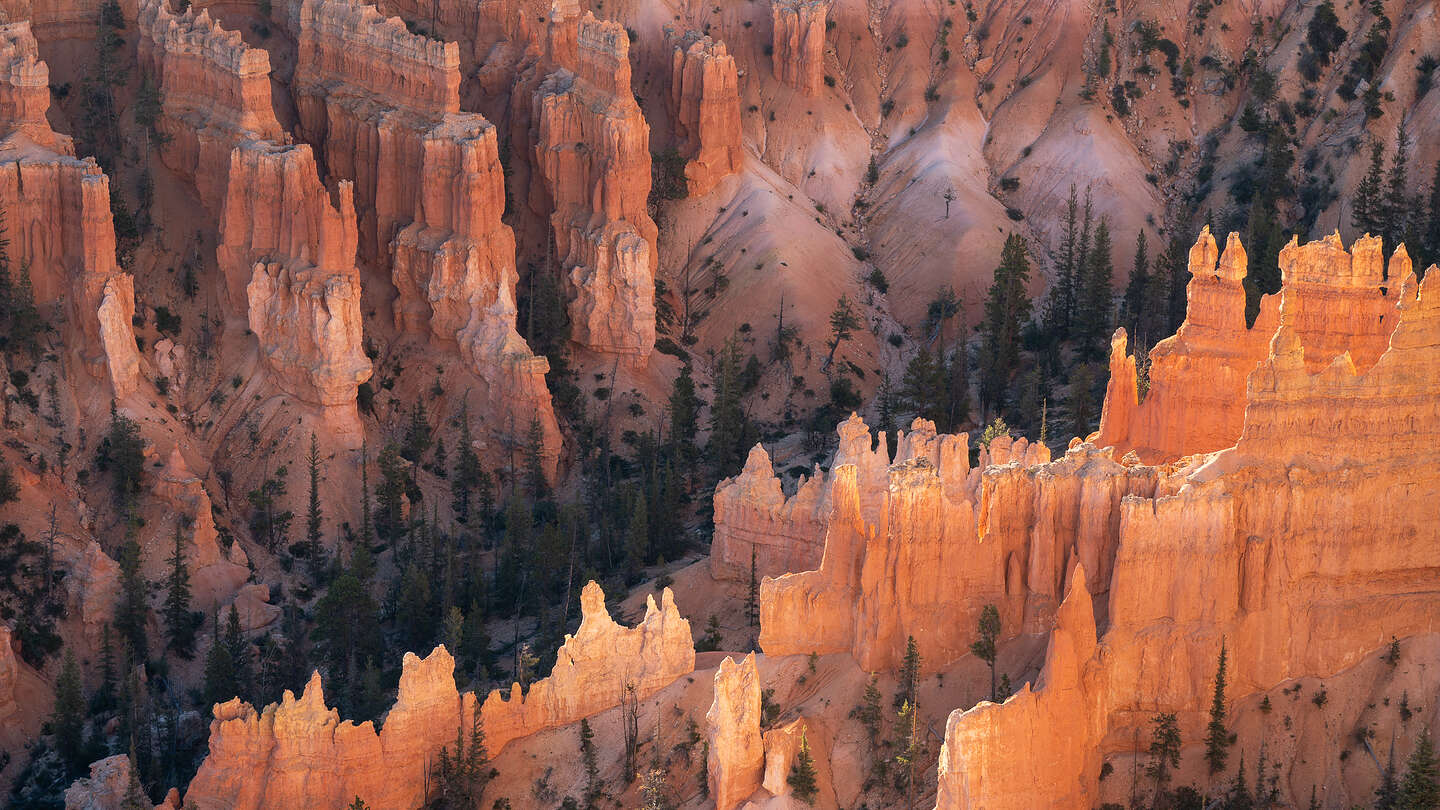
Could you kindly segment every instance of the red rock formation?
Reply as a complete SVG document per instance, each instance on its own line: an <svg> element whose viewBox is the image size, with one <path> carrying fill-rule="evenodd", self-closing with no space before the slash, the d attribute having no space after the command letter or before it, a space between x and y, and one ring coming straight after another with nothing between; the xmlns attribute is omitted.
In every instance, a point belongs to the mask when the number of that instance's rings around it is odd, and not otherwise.
<svg viewBox="0 0 1440 810"><path fill-rule="evenodd" d="M824 474L817 471L816 477L801 481L794 496L787 499L782 492L780 479L774 473L769 455L758 443L751 451L740 475L724 480L717 486L714 497L715 530L710 553L710 569L716 578L747 582L750 576L753 550L756 579L818 567L823 548L823 538L829 515L829 491Z"/></svg>
<svg viewBox="0 0 1440 810"><path fill-rule="evenodd" d="M573 341L592 350L626 356L643 367L654 344L654 275L658 231L647 209L651 178L648 127L631 91L627 33L619 23L598 21L588 12L579 25L575 73L563 68L547 78L536 91L532 103L536 122L535 161L553 202L552 224L558 254L564 258L572 288L571 315Z"/></svg>
<svg viewBox="0 0 1440 810"><path fill-rule="evenodd" d="M303 145L283 146L261 141L242 144L230 156L229 188L223 209L218 257L233 307L248 314L248 324L259 340L263 356L279 387L305 402L327 408L346 421L354 422L356 387L373 372L361 346L360 280L355 268L356 222L349 183L342 182L333 194L327 194L318 179L310 148Z"/></svg>
<svg viewBox="0 0 1440 810"><path fill-rule="evenodd" d="M66 810L127 810L134 805L126 805L126 797L132 782L132 767L128 755L121 754L95 761L90 765L89 776L75 781L64 793ZM177 793L172 789L166 799L154 810L181 810Z"/></svg>
<svg viewBox="0 0 1440 810"><path fill-rule="evenodd" d="M233 598L246 582L250 573L247 557L239 542L222 551L212 512L212 502L199 477L192 473L177 446L167 456L163 466L156 470L155 481L152 491L177 518L184 542L182 546L189 572L195 608L207 614ZM142 556L146 562L145 575L153 581L162 581L169 568L167 561L173 551L173 533L161 531L151 535L150 544L142 549Z"/></svg>
<svg viewBox="0 0 1440 810"><path fill-rule="evenodd" d="M777 79L807 95L814 95L820 91L824 74L825 39L828 4L825 0L772 0L772 22L773 26L772 57L773 70Z"/></svg>
<svg viewBox="0 0 1440 810"><path fill-rule="evenodd" d="M1190 282L1187 287L1187 318L1175 335L1156 344L1150 351L1149 391L1144 402L1138 404L1134 360L1128 358L1123 334L1112 343L1111 376L1096 444L1115 447L1118 454L1134 450L1142 460L1154 463L1231 446L1239 435L1243 419L1243 396L1245 379L1264 355L1276 323L1277 297L1262 298L1261 310L1253 327L1246 327L1244 280L1248 260L1236 234L1231 234L1217 267L1216 244L1206 226L1189 253Z"/></svg>
<svg viewBox="0 0 1440 810"><path fill-rule="evenodd" d="M533 417L541 422L547 474L553 474L562 441L545 381L548 361L534 355L515 329L516 305L515 241L511 229L500 220L506 203L495 128L477 114L451 114L423 136L420 197L415 220L400 230L392 243L392 277L398 292L394 307L397 329L428 333L443 345L454 344L488 386L486 416L502 424L528 425Z"/></svg>
<svg viewBox="0 0 1440 810"><path fill-rule="evenodd" d="M1249 377L1243 429L1237 445L1171 474L1156 497L1131 497L1123 503L1108 604L1108 627L1092 655L1085 655L1086 622L1063 620L1042 687L1024 691L1001 707L985 706L951 718L942 762L939 807L1088 807L1108 799L1098 778L1101 756L1133 751L1155 711L1176 711L1183 738L1199 739L1221 639L1229 647L1231 700L1303 675L1325 676L1346 668L1393 637L1433 631L1440 590L1432 574L1440 561L1440 474L1433 464L1433 448L1440 445L1440 284L1429 274L1422 286L1407 272L1398 294L1399 317L1385 352L1364 372L1344 353L1312 375L1299 327L1306 289L1285 290L1270 354ZM1048 763L1022 791L1013 770L1017 761ZM1056 654L1068 636L1075 654ZM1394 508L1396 488L1403 492L1404 508Z"/></svg>
<svg viewBox="0 0 1440 810"><path fill-rule="evenodd" d="M806 725L803 718L797 718L784 725L764 732L765 765L762 785L772 796L783 796L790 792L788 779L795 760L806 734Z"/></svg>
<svg viewBox="0 0 1440 810"><path fill-rule="evenodd" d="M33 84L49 74L44 64L35 60L36 47L28 23L0 25L0 58L8 54L9 81L0 84L0 109L9 111L11 130L0 143L0 204L5 212L12 267L28 267L37 303L48 304L64 298L70 323L80 332L67 342L91 376L109 380L117 397L127 397L139 383L139 359L130 319L134 310L132 279L116 265L114 231L109 202L109 180L92 159L75 160L70 138L50 133Z"/></svg>
<svg viewBox="0 0 1440 810"><path fill-rule="evenodd" d="M374 6L347 0L303 0L297 12L299 52L292 89L299 116L298 136L316 149L329 178L354 180L363 255L383 265L389 259L385 252L398 229L416 218L421 191L424 136L448 114L459 113L459 60L457 44L409 33L400 19L384 17Z"/></svg>
<svg viewBox="0 0 1440 810"><path fill-rule="evenodd" d="M673 49L670 86L667 100L672 123L681 153L688 161L685 168L689 196L699 196L708 193L722 178L739 170L742 162L740 102L736 64L724 43L694 31L679 33L667 26L666 35Z"/></svg>
<svg viewBox="0 0 1440 810"><path fill-rule="evenodd" d="M170 12L166 0L139 0L137 22L140 33L138 49L140 63L162 95L162 113L156 127L166 139L160 149L165 164L197 188L202 202L218 216L227 192L227 172L231 150L245 140L283 141L284 135L271 104L270 63L267 51L246 47L239 32L223 30L204 10L189 8L180 16Z"/></svg>
<svg viewBox="0 0 1440 810"><path fill-rule="evenodd" d="M396 702L378 734L371 723L341 722L337 711L325 707L319 673L314 675L299 699L289 692L259 713L237 699L215 706L208 752L184 799L201 810L308 807L320 810L342 810L358 795L372 807L419 807L428 770L442 746L453 741L457 726L468 730L477 703L474 693L458 694L453 677L454 660L442 645L424 659L406 653ZM669 589L664 590L659 608L651 597L643 622L630 630L609 619L600 587L592 582L582 592L583 623L559 650L553 673L523 694L517 683L507 695L493 691L480 708L492 756L512 740L547 728L569 724L618 704L628 685L641 700L694 669L694 651L688 622L679 616Z"/></svg>
<svg viewBox="0 0 1440 810"><path fill-rule="evenodd" d="M708 744L708 786L715 800L716 810L732 810L760 787L765 770L765 751L760 728L762 704L760 679L752 652L738 666L730 656L723 660L715 673L713 702L706 716L706 740Z"/></svg>
<svg viewBox="0 0 1440 810"><path fill-rule="evenodd" d="M61 154L74 155L70 137L54 133L46 117L50 99L48 65L40 59L29 19L0 25L0 132L20 132L37 145Z"/></svg>

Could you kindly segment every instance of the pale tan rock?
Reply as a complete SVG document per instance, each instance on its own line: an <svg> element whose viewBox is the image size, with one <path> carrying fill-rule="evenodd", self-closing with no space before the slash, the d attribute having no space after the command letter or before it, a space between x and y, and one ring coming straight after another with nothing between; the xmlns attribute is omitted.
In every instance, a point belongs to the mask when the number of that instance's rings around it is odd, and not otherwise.
<svg viewBox="0 0 1440 810"><path fill-rule="evenodd" d="M806 725L803 718L797 718L784 725L764 732L763 741L765 756L765 766L762 787L774 796L782 796L791 792L788 779L795 760L806 734Z"/></svg>
<svg viewBox="0 0 1440 810"><path fill-rule="evenodd" d="M275 372L277 384L303 401L348 413L354 410L357 386L371 377L372 365L362 349L361 291L358 275L325 273L319 268L292 269L279 263L257 263L248 290L250 327L258 339L267 364Z"/></svg>
<svg viewBox="0 0 1440 810"><path fill-rule="evenodd" d="M736 64L724 43L695 31L687 31L682 34L667 26L664 33L673 50L667 103L681 153L687 160L685 171L689 196L700 196L709 193L722 178L740 170L743 157L740 113L741 109Z"/></svg>
<svg viewBox="0 0 1440 810"><path fill-rule="evenodd" d="M249 577L247 558L240 544L232 543L229 552L222 550L212 512L212 502L201 480L190 470L178 445L171 450L162 466L152 467L156 474L152 490L176 516L183 539L182 549L191 578L192 596L195 608L207 614L233 599ZM145 575L153 581L162 581L169 569L168 560L173 553L173 532L161 531L154 534L142 549Z"/></svg>
<svg viewBox="0 0 1440 810"><path fill-rule="evenodd" d="M270 604L270 590L267 584L251 583L243 586L239 589L233 601L241 629L247 633L262 629L269 626L279 619L282 611L279 605Z"/></svg>
<svg viewBox="0 0 1440 810"><path fill-rule="evenodd" d="M128 755L122 754L98 760L91 764L88 778L80 778L65 791L64 797L66 810L121 810L131 782L132 767Z"/></svg>
<svg viewBox="0 0 1440 810"><path fill-rule="evenodd" d="M326 708L318 672L298 699L290 692L260 712L236 699L214 706L209 752L184 797L201 810L265 810L298 807L344 810L357 795L374 807L419 807L427 773L441 747L454 741L457 725L468 731L478 701L473 693L458 694L453 677L454 658L440 645L425 659L406 653L397 699L378 735L371 723L341 722L337 710ZM618 704L628 684L642 700L695 668L689 623L679 616L668 588L658 609L651 598L644 621L633 629L615 624L605 611L603 591L592 581L582 593L582 626L561 648L551 676L536 683L524 694L517 683L507 694L496 689L480 706L491 756L498 754L510 741L554 726L567 725Z"/></svg>
<svg viewBox="0 0 1440 810"><path fill-rule="evenodd" d="M820 90L824 73L825 38L828 3L823 0L771 0L773 26L772 65L777 79L807 95L816 95Z"/></svg>
<svg viewBox="0 0 1440 810"><path fill-rule="evenodd" d="M74 155L72 138L54 132L46 116L50 101L50 77L48 65L41 60L29 20L22 19L0 24L0 132L20 132L36 144L57 154Z"/></svg>
<svg viewBox="0 0 1440 810"><path fill-rule="evenodd" d="M723 660L715 675L713 702L706 716L706 736L709 751L707 763L709 788L717 810L732 810L760 787L765 769L765 750L760 729L761 709L761 684L753 652L737 665L730 656Z"/></svg>

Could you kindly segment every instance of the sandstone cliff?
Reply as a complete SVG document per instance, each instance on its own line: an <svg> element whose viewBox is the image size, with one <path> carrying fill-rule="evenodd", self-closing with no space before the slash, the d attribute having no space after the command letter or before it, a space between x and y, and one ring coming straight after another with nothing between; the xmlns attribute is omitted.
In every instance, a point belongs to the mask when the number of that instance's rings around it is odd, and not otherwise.
<svg viewBox="0 0 1440 810"><path fill-rule="evenodd" d="M399 231L391 244L392 278L399 293L393 305L397 329L427 333L441 345L455 345L487 387L485 415L492 421L527 427L533 417L541 424L546 472L553 476L561 439L545 378L550 366L545 358L535 356L515 329L516 301L515 241L511 229L500 220L505 207L504 174L499 159L496 129L478 114L450 114L423 136L419 201L414 220Z"/></svg>
<svg viewBox="0 0 1440 810"><path fill-rule="evenodd" d="M208 753L184 799L201 810L308 807L342 810L358 795L373 807L412 808L421 806L427 771L442 746L453 742L457 726L468 730L478 701L473 693L458 693L453 676L454 660L441 645L425 659L406 653L397 699L378 734L370 721L358 725L340 720L337 710L325 707L318 671L298 699L291 693L260 712L236 699L215 706ZM623 628L608 617L600 587L591 582L582 593L583 618L577 634L567 637L550 676L533 684L527 694L516 683L508 693L492 692L480 707L490 753L495 756L510 741L550 727L566 725L618 704L628 687L642 700L695 668L689 623L679 616L668 588L658 608L651 597L644 620L634 628Z"/></svg>
<svg viewBox="0 0 1440 810"><path fill-rule="evenodd" d="M689 196L705 195L724 177L740 170L743 158L741 120L741 107L735 59L730 55L724 43L694 31L678 32L667 26L666 36L673 49L669 91L667 100L671 121L681 154L687 159L685 170Z"/></svg>
<svg viewBox="0 0 1440 810"><path fill-rule="evenodd" d="M361 348L360 277L355 267L356 221L350 184L343 182L331 194L320 184L310 147L303 145L279 145L266 141L250 141L236 148L230 155L230 166L217 255L233 308L247 314L249 326L259 340L262 355L278 386L302 401L326 409L344 423L355 423L355 390L373 371Z"/></svg>
<svg viewBox="0 0 1440 810"><path fill-rule="evenodd" d="M535 161L554 205L551 216L556 252L567 269L571 290L572 340L590 350L624 356L643 368L655 343L654 279L658 230L646 209L651 182L650 131L630 89L629 41L622 25L598 20L588 13L579 23L575 71L562 68L548 77L536 91L532 103L536 122Z"/></svg>
<svg viewBox="0 0 1440 810"><path fill-rule="evenodd" d="M715 673L713 702L706 716L706 740L708 744L708 785L717 810L732 810L759 788L765 774L766 756L760 728L761 712L761 683L752 652L738 666L730 656L724 659Z"/></svg>
<svg viewBox="0 0 1440 810"><path fill-rule="evenodd" d="M41 147L62 154L73 155L73 145L69 137L54 132L46 117L50 102L49 67L40 57L29 19L0 25L0 132L19 132Z"/></svg>
<svg viewBox="0 0 1440 810"><path fill-rule="evenodd" d="M819 92L822 85L826 39L826 18L829 4L823 0L772 0L772 66L777 79L807 95L813 95Z"/></svg>
<svg viewBox="0 0 1440 810"><path fill-rule="evenodd" d="M155 127L164 140L159 149L165 164L195 186L203 203L218 217L227 194L227 171L231 150L245 140L283 141L284 134L272 108L269 53L245 45L239 32L222 29L206 11L189 8L179 16L170 11L166 0L139 0L137 23L141 33L138 46L139 62L161 94L162 113Z"/></svg>
<svg viewBox="0 0 1440 810"><path fill-rule="evenodd" d="M1108 626L1091 655L1084 642L1094 634L1078 608L1061 623L1041 687L1023 691L1000 707L984 705L951 718L941 770L940 807L1089 807L1112 798L1098 777L1102 757L1132 751L1155 711L1175 711L1184 739L1199 739L1221 639L1229 649L1232 700L1301 675L1329 675L1349 667L1393 637L1433 631L1439 594L1431 573L1440 561L1440 480L1429 451L1440 441L1432 404L1440 392L1440 282L1405 272L1396 297L1397 322L1382 356L1362 372L1346 351L1312 374L1299 328L1306 288L1285 289L1269 354L1249 377L1239 443L1175 473L1163 493L1124 500L1107 604ZM1073 774L1076 780L1036 778L1030 793L1014 793L1014 780L994 777L1020 760L1053 763L1049 773ZM1059 745L1034 740L1041 723ZM1404 493L1404 508L1391 506L1398 486ZM1310 785L1284 785L1292 797ZM1071 600L1085 601L1074 583Z"/></svg>

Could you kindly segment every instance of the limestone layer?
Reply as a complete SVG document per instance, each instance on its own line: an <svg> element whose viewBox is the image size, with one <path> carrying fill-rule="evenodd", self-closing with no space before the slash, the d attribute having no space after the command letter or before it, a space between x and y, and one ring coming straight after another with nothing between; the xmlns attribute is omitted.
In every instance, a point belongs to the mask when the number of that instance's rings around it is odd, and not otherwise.
<svg viewBox="0 0 1440 810"><path fill-rule="evenodd" d="M1390 280L1397 320L1385 351L1363 371L1347 349L1312 371L1302 331L1311 294L1300 276L1287 279L1270 350L1247 380L1242 430L1235 445L1173 472L1154 497L1137 494L1123 502L1107 599L1091 606L1090 589L1073 576L1040 682L998 706L985 704L950 717L940 767L939 808L1091 807L1109 799L1099 778L1103 756L1135 751L1156 712L1177 712L1183 739L1201 738L1214 667L1223 640L1229 651L1232 700L1302 675L1330 676L1396 637L1435 630L1440 591L1433 574L1440 562L1440 475L1433 461L1440 434L1440 286L1433 271L1420 285L1402 255ZM1109 622L1098 642L1094 617L1103 605ZM1357 333L1355 352L1364 354L1374 337ZM1331 285L1345 286L1346 277L1327 274Z"/></svg>
<svg viewBox="0 0 1440 810"><path fill-rule="evenodd" d="M215 706L207 755L184 798L200 810L250 810L304 807L322 810L343 810L358 796L372 807L403 808L421 806L427 771L443 745L453 744L457 727L468 733L477 704L475 693L459 693L455 687L452 656L441 645L425 659L406 653L396 702L377 734L372 723L341 722L337 710L326 707L318 671L298 699L291 693L259 712L237 699ZM609 618L599 586L591 582L582 593L583 620L576 634L567 637L550 676L532 685L527 694L516 683L508 694L494 690L479 707L492 757L512 740L555 726L566 725L618 704L629 686L641 700L694 669L694 650L688 621L680 617L669 590L664 590L659 608L651 597L642 623L626 629Z"/></svg>
<svg viewBox="0 0 1440 810"><path fill-rule="evenodd" d="M681 34L667 26L666 34L673 50L669 93L667 97L668 107L681 154L688 160L685 169L688 193L692 196L706 195L724 177L739 171L742 162L740 104L736 63L724 43L694 31Z"/></svg>

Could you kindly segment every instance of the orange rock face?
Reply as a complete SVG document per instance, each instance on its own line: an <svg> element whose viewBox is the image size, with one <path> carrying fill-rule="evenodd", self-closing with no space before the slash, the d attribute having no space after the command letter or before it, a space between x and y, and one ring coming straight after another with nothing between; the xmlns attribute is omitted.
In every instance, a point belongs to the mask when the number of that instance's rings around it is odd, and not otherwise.
<svg viewBox="0 0 1440 810"><path fill-rule="evenodd" d="M327 408L349 423L354 421L356 388L372 374L371 364L361 349L360 278L355 268L356 222L349 183L341 183L332 195L321 186L308 145L283 146L261 141L245 143L231 153L228 190L221 222L221 241L217 253L233 306L247 314L250 327L260 341L262 354L279 387L305 402Z"/></svg>
<svg viewBox="0 0 1440 810"><path fill-rule="evenodd" d="M760 679L752 652L738 666L730 656L724 659L715 674L713 702L706 716L706 738L708 745L708 784L718 810L732 810L759 788L765 775L766 755L760 728L762 706Z"/></svg>
<svg viewBox="0 0 1440 810"><path fill-rule="evenodd" d="M824 74L825 36L828 4L820 0L772 0L772 21L773 27L772 62L774 73L777 79L807 95L814 95L820 91Z"/></svg>
<svg viewBox="0 0 1440 810"><path fill-rule="evenodd" d="M80 331L66 342L92 377L109 380L116 396L122 398L134 391L140 380L140 361L130 318L134 315L133 281L116 265L114 228L109 203L109 180L92 159L76 160L70 138L52 133L34 83L48 77L48 68L35 58L37 50L28 22L0 25L0 57L9 57L0 72L8 72L8 80L0 83L0 108L10 119L5 123L12 128L0 143L0 206L4 207L12 267L28 266L37 304L49 304L64 298L70 326Z"/></svg>
<svg viewBox="0 0 1440 810"><path fill-rule="evenodd" d="M651 182L649 129L630 89L629 40L622 25L598 20L588 13L579 23L575 72L564 68L550 75L536 90L532 103L536 124L536 165L554 205L551 217L557 252L568 269L572 296L570 307L573 341L591 350L624 356L643 367L654 345L654 281L657 229L646 208Z"/></svg>
<svg viewBox="0 0 1440 810"><path fill-rule="evenodd" d="M736 64L724 43L694 31L681 34L668 26L665 33L673 49L668 106L681 154L688 159L685 169L689 196L700 196L709 192L722 178L739 170L742 162L740 102Z"/></svg>
<svg viewBox="0 0 1440 810"><path fill-rule="evenodd" d="M336 710L325 707L319 674L314 675L299 699L287 691L282 701L259 712L237 699L214 706L208 754L191 784L184 801L202 810L309 807L342 810L358 796L374 807L419 807L428 771L441 747L453 742L457 726L468 730L478 702L474 693L459 694L454 684L454 658L440 645L425 659L406 653L397 699L378 734L371 723L342 722ZM644 621L633 629L615 624L605 611L603 591L592 581L582 593L583 620L578 631L561 645L552 674L523 693L517 683L508 694L493 691L480 706L490 753L495 755L510 741L547 728L568 724L618 704L628 685L641 700L694 669L694 651L688 622L679 616L668 588L658 608L651 598Z"/></svg>
<svg viewBox="0 0 1440 810"><path fill-rule="evenodd" d="M401 229L392 242L392 278L399 294L393 306L398 329L427 333L442 345L454 344L488 386L486 413L493 419L526 427L534 417L541 425L547 474L553 474L562 441L544 377L549 368L546 358L535 356L515 329L516 307L515 241L511 229L500 220L506 203L495 128L477 114L451 114L424 135L420 201L415 220Z"/></svg>
<svg viewBox="0 0 1440 810"><path fill-rule="evenodd" d="M1200 739L1221 639L1229 648L1231 700L1303 675L1326 676L1347 668L1390 639L1433 630L1440 593L1432 573L1440 562L1440 479L1432 454L1440 439L1435 402L1440 401L1440 282L1417 283L1403 256L1391 266L1405 276L1390 280L1398 317L1386 349L1368 369L1360 369L1346 350L1312 373L1299 324L1314 292L1301 283L1285 288L1269 354L1248 377L1242 432L1236 445L1164 474L1154 497L1129 497L1122 504L1107 606L1108 627L1096 646L1078 582L1070 584L1075 610L1063 609L1041 684L997 706L986 704L951 717L941 768L939 808L1091 807L1125 788L1099 782L1102 757L1134 752L1156 711L1177 713L1183 739ZM1031 779L1016 778L1015 762L1037 763ZM1375 339L1362 330L1355 339L1360 353ZM1330 284L1345 287L1345 275L1329 272ZM1404 508L1393 507L1395 492L1404 492ZM1324 243L1310 250L1338 257ZM1329 334L1312 320L1311 336Z"/></svg>
<svg viewBox="0 0 1440 810"><path fill-rule="evenodd" d="M363 255L383 264L388 261L387 248L398 229L416 218L421 193L424 135L448 114L459 113L459 46L409 33L400 19L384 17L374 6L342 0L305 0L297 10L299 52L293 86L301 139L315 147L328 178L353 180Z"/></svg>
<svg viewBox="0 0 1440 810"><path fill-rule="evenodd" d="M165 164L196 187L203 203L217 216L227 195L227 170L232 149L245 140L283 141L284 133L274 113L271 98L269 54L264 50L246 47L239 32L223 30L204 10L187 9L182 15L172 14L165 0L141 0L138 7L139 61L161 93L163 110L156 127L166 140L160 148Z"/></svg>

